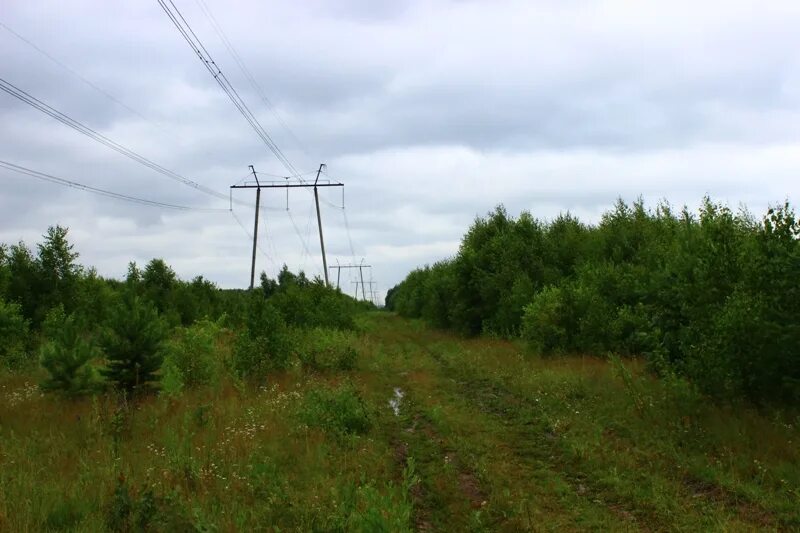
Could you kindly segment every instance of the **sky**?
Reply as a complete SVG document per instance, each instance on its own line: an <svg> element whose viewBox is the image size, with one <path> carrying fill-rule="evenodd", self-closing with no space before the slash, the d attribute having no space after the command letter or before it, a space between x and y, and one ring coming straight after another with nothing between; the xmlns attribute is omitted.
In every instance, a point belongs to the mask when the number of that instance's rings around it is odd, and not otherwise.
<svg viewBox="0 0 800 533"><path fill-rule="evenodd" d="M304 180L313 179L320 162L327 165L323 180L341 181L346 187L320 189L322 221L329 265L363 263L380 297L414 268L454 255L469 224L502 202L513 216L525 209L545 220L567 211L593 223L619 198L697 208L703 196L761 215L771 205L800 198L800 1L596 1L356 0L287 2L231 0L173 0L226 77ZM283 181L288 171L258 137L180 35L156 0L131 2L0 0L0 78L140 155L228 198L229 186L247 179L252 164L265 180ZM0 91L0 160L98 188L198 210L178 211L110 199L0 169L0 242L36 244L50 225L65 225L82 263L109 277L123 277L129 262L164 258L184 280L201 275L223 287L246 287L249 282L255 190L235 190L233 204L159 174L82 135ZM311 190L263 190L256 269L274 276L282 264L314 276L323 272ZM253 87L211 22L215 21L257 83ZM356 269L342 270L341 289L353 292Z"/></svg>

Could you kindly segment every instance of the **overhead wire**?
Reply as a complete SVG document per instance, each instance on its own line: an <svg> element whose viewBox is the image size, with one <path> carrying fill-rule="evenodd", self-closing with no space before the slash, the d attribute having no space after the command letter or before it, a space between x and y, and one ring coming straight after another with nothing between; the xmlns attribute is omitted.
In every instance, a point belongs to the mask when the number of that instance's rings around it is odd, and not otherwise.
<svg viewBox="0 0 800 533"><path fill-rule="evenodd" d="M5 161L0 160L0 167L21 174L64 186L77 189L107 197L153 207L158 207L176 210L187 211L220 212L227 211L227 209L213 208L206 208L178 205L146 199L95 187L64 178L38 171Z"/></svg>
<svg viewBox="0 0 800 533"><path fill-rule="evenodd" d="M93 140L150 169L201 192L225 200L229 199L226 195L198 183L158 164L149 159L118 143L38 99L4 79L0 77L0 89L10 95Z"/></svg>
<svg viewBox="0 0 800 533"><path fill-rule="evenodd" d="M304 249L304 252L310 256L310 253L306 241L303 237L291 213L291 210L286 209L286 212L290 220L295 232L299 238Z"/></svg>
<svg viewBox="0 0 800 533"><path fill-rule="evenodd" d="M300 149L307 157L312 158L304 145L282 118L280 114L263 89L258 83L234 46L204 0L196 0L196 2L203 12L220 39L250 84L265 106L272 114L277 121L289 135Z"/></svg>
<svg viewBox="0 0 800 533"><path fill-rule="evenodd" d="M218 65L186 19L172 0L157 0L168 17L201 62L262 141L284 167L289 171L289 175L302 183L306 183L302 177L304 173L300 173L281 150L250 109ZM297 137L283 120L236 50L219 23L211 12L204 0L196 0L199 6L248 81L266 106L307 155L309 155ZM340 207L322 197L321 202L342 211L351 254L355 257L354 249L345 210L344 200ZM308 245L296 223L290 210L286 209L294 230L300 239L306 256L311 257ZM310 235L310 222L307 226L307 234ZM275 177L283 176L271 175Z"/></svg>
<svg viewBox="0 0 800 533"><path fill-rule="evenodd" d="M158 2L186 40L232 101L276 157L298 182L305 183L302 176L313 174L317 171L299 172L274 142L213 60L208 51L191 28L172 0L168 2L175 10L179 19L172 15L164 0ZM105 136L38 99L29 93L0 78L0 89L84 135L153 170L202 192L225 200L225 195L191 180L152 161ZM90 186L9 163L0 162L4 168L39 179L113 198L151 206L180 210L189 210L213 212L230 211L245 233L250 234L233 211L233 202L252 207L252 204L229 197L231 209L202 208L165 203L131 196ZM264 104L307 156L308 151L282 118L252 74L203 0L197 1L228 50ZM128 111L164 131L162 127L120 100L0 21L0 26L17 38L97 92ZM305 256L312 257L308 244L311 228L311 214L307 222L305 239L289 211L289 217L303 247ZM344 209L344 205L339 206L321 197L323 203L338 209ZM275 265L271 256L258 246L259 251ZM260 206L261 210L277 211L282 209ZM285 176L263 172L258 173L277 178ZM348 233L348 238L352 252L352 240ZM247 179L249 175L239 180L237 184ZM181 27L182 21L188 32ZM204 59L203 52L208 59Z"/></svg>
<svg viewBox="0 0 800 533"><path fill-rule="evenodd" d="M124 102L120 100L82 75L78 72L43 49L29 39L17 32L1 21L0 26L20 41L26 44L41 55L67 72L80 80L86 85L116 104L162 131L162 132L169 134L164 128Z"/></svg>
<svg viewBox="0 0 800 533"><path fill-rule="evenodd" d="M240 113L250 125L262 141L283 166L287 169L292 176L302 181L300 173L288 159L271 137L252 112L228 79L216 63L211 55L172 0L157 0L159 4L181 35Z"/></svg>
<svg viewBox="0 0 800 533"><path fill-rule="evenodd" d="M356 256L351 233L346 207L344 196L344 187L342 187L342 203L341 207L335 206L341 210L342 214L350 251L354 263ZM341 180L333 177L326 171L328 170L323 170L323 173L330 178L341 182Z"/></svg>
<svg viewBox="0 0 800 533"><path fill-rule="evenodd" d="M244 232L248 239L252 242L253 238L252 234L247 229L238 216L234 210L229 210L234 219ZM258 243L256 243L256 247L259 252L266 259L274 265L276 264L274 260L264 251Z"/></svg>

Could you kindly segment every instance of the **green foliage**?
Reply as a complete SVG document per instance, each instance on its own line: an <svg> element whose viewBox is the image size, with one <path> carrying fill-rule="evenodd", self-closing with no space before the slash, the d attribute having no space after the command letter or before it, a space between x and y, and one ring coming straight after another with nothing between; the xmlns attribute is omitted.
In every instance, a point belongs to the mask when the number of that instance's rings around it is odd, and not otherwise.
<svg viewBox="0 0 800 533"><path fill-rule="evenodd" d="M205 531L192 520L181 506L176 505L173 498L158 496L153 488L148 486L130 488L124 477L120 476L114 491L107 505L105 525L109 531L124 533L133 532L158 531L168 532L177 531Z"/></svg>
<svg viewBox="0 0 800 533"><path fill-rule="evenodd" d="M314 328L304 332L302 341L299 346L298 353L301 364L306 368L317 371L334 370L352 370L356 365L358 354L354 346L357 340L354 334L338 330L322 328Z"/></svg>
<svg viewBox="0 0 800 533"><path fill-rule="evenodd" d="M91 338L85 333L86 329L74 314L67 316L60 306L53 309L45 319L44 330L50 341L42 345L40 352L40 363L47 370L49 375L41 384L42 390L60 393L70 397L84 395L98 390L101 384L96 370L91 363L100 356L100 351Z"/></svg>
<svg viewBox="0 0 800 533"><path fill-rule="evenodd" d="M49 228L44 238L44 242L38 245L38 266L40 270L40 288L43 299L41 312L59 303L63 304L68 311L73 310L74 298L76 294L78 281L81 268L75 263L78 256L73 250L74 245L68 243L67 238L68 229L58 226Z"/></svg>
<svg viewBox="0 0 800 533"><path fill-rule="evenodd" d="M7 303L0 297L0 365L12 369L21 367L26 365L29 359L26 349L26 341L28 333L28 322L23 316L20 304Z"/></svg>
<svg viewBox="0 0 800 533"><path fill-rule="evenodd" d="M288 368L293 350L293 340L292 335L283 318L276 308L259 294L251 295L244 331L240 332L236 340L233 351L232 362L233 370L239 377L250 378L263 378L269 371Z"/></svg>
<svg viewBox="0 0 800 533"><path fill-rule="evenodd" d="M262 277L262 293L268 296L269 301L280 313L288 325L303 327L324 327L340 329L354 329L354 317L358 309L355 301L337 290L326 286L322 280L318 279L312 281L308 280L302 272L298 275L294 275L284 266L278 277L277 287L267 276Z"/></svg>
<svg viewBox="0 0 800 533"><path fill-rule="evenodd" d="M408 467L404 472L404 483L400 488L390 484L382 488L378 483L363 480L358 485L352 484L346 486L340 495L342 502L337 508L337 513L331 517L331 524L333 530L369 533L383 533L408 532L412 531L411 522L413 508L409 492L415 481L412 462L410 473Z"/></svg>
<svg viewBox="0 0 800 533"><path fill-rule="evenodd" d="M47 514L45 518L44 525L47 531L75 531L86 513L86 503L77 499L65 499L58 502Z"/></svg>
<svg viewBox="0 0 800 533"><path fill-rule="evenodd" d="M565 297L565 291L558 287L549 286L540 291L529 305L524 308L523 327L522 335L538 353L551 353L566 348L569 344L568 324L572 311Z"/></svg>
<svg viewBox="0 0 800 533"><path fill-rule="evenodd" d="M158 374L163 360L162 344L166 337L167 327L153 305L134 296L128 298L121 304L112 309L101 343L109 365L100 372L118 390L128 392L143 392L153 387L159 378Z"/></svg>
<svg viewBox="0 0 800 533"><path fill-rule="evenodd" d="M263 273L261 291L223 290L201 276L183 282L163 259L152 259L142 268L131 261L124 281L101 278L95 270L77 264L78 255L67 240L68 230L54 225L33 252L22 242L9 246L0 243L0 366L17 371L36 362L35 353L42 355L44 363L58 375L44 385L75 395L90 381L91 365L81 363L92 359L91 339L97 338L109 364L101 373L117 388L130 393L135 388L145 389L161 379L165 392L173 393L219 380L219 364L224 363L239 376L263 376L267 371L287 368L293 359L295 332L311 326L342 331L355 329L354 315L367 307L318 280L309 280L302 272L295 274L284 267L274 282ZM223 326L243 332L236 340L234 357L218 353L213 337L220 334ZM63 332L44 323L54 309L60 309L70 326ZM347 367L353 355L346 351L338 354L334 366ZM170 342L161 346L170 329L177 329ZM161 355L167 355L166 365L161 369ZM319 348L323 360L328 349Z"/></svg>
<svg viewBox="0 0 800 533"><path fill-rule="evenodd" d="M796 355L800 349L800 225L788 204L771 209L760 223L745 211L737 213L706 198L696 216L685 209L677 214L664 202L651 212L639 200L630 206L620 200L596 226L586 226L570 215L561 215L550 223L536 221L526 212L515 220L500 206L486 218L478 218L464 237L456 258L414 271L387 295L387 307L405 316L422 318L436 327L449 327L468 334L482 333L523 338L539 353L615 353L646 356L654 369L682 374L705 392L723 398L745 397L756 402L796 402L800 397L800 369Z"/></svg>
<svg viewBox="0 0 800 533"><path fill-rule="evenodd" d="M78 254L72 251L74 246L67 242L67 229L59 226L49 227L42 243L37 245L37 256L22 242L5 249L0 256L0 271L3 271L0 297L19 304L23 315L33 326L38 327L51 307L62 304L69 313L75 309L78 286L82 274L80 266L76 264Z"/></svg>
<svg viewBox="0 0 800 533"><path fill-rule="evenodd" d="M216 321L205 319L200 320L188 327L177 328L170 339L164 343L164 354L162 388L174 392L178 392L184 388L193 388L218 382L221 374L223 360L220 356L219 340L224 331L222 324L224 317Z"/></svg>
<svg viewBox="0 0 800 533"><path fill-rule="evenodd" d="M347 383L332 387L322 386L311 389L306 395L301 410L301 417L304 423L314 427L318 427L340 436L364 434L372 427L372 418L366 403L359 393L352 384Z"/></svg>

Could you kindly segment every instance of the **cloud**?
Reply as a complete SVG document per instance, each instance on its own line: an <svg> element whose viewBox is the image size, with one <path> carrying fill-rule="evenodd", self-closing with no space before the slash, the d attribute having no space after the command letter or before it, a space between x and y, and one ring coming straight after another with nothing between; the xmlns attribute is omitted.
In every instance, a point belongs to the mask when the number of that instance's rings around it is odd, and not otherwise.
<svg viewBox="0 0 800 533"><path fill-rule="evenodd" d="M366 260L384 292L411 268L452 254L469 223L501 202L513 213L526 209L546 219L566 210L593 221L619 196L695 206L705 193L735 206L744 201L758 214L770 203L798 197L796 170L800 162L800 40L800 3L786 0L765 5L756 1L636 3L621 0L519 1L271 2L205 0L281 117L265 107L195 2L176 2L244 99L297 168L310 172L325 160L331 175L346 181L345 212L338 191L323 191L322 214L330 263ZM4 5L1 21L126 105L118 104L0 28L1 77L153 161L223 193L248 173L248 165L282 176L286 172L253 133L155 3L117 4L93 0L28 2L12 0ZM1 171L0 242L35 241L52 224L68 225L83 261L109 276L123 276L128 261L164 257L184 278L202 274L226 287L248 284L252 209L235 207L243 229L231 213L177 213L130 205ZM203 195L108 150L0 92L0 159L115 191L181 205L226 208L226 201ZM283 263L322 275L311 194L293 190L288 214L283 191L264 192L259 265L273 275ZM251 191L239 191L238 199L252 201Z"/></svg>

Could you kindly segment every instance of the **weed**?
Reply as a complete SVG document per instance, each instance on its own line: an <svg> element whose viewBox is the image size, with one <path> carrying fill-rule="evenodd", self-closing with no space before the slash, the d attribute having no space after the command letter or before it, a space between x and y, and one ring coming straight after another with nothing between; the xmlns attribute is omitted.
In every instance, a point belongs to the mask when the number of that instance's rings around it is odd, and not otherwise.
<svg viewBox="0 0 800 533"><path fill-rule="evenodd" d="M315 328L304 333L298 354L303 367L316 371L335 370L351 370L355 368L358 355L354 347L356 340L352 333L338 330L319 328Z"/></svg>
<svg viewBox="0 0 800 533"><path fill-rule="evenodd" d="M372 419L367 404L352 384L347 383L336 387L330 387L322 386L311 389L306 395L301 410L301 419L310 426L315 426L340 435L352 435L365 434L372 427Z"/></svg>

